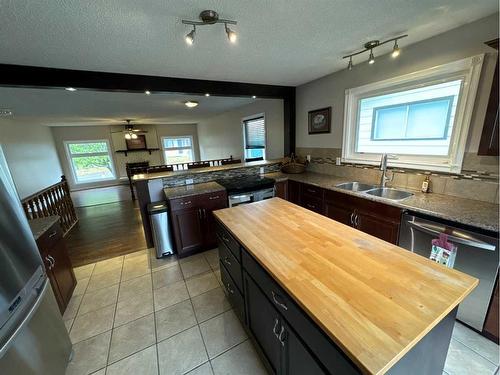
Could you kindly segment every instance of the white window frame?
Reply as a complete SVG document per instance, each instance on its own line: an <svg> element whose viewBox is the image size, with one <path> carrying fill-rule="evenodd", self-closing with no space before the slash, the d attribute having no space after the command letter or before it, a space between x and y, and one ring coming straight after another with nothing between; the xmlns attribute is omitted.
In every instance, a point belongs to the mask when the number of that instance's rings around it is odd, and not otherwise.
<svg viewBox="0 0 500 375"><path fill-rule="evenodd" d="M262 117L264 120L264 135L265 139L264 140L265 146L263 150L263 160L266 160L266 153L268 145L267 142L267 126L265 113L259 113L244 117L241 120L241 127L243 138L243 160L247 159L246 155L246 151L245 144L246 146L245 125L245 121L246 121Z"/></svg>
<svg viewBox="0 0 500 375"><path fill-rule="evenodd" d="M65 149L73 180L76 185L90 184L91 183L109 181L117 179L116 170L114 165L114 161L112 156L111 151L110 143L108 139L99 139L95 140L78 140L64 141L64 145ZM72 160L72 156L99 156L101 155L105 155L109 156L111 164L111 171L113 176L108 178L88 180L83 182L78 182L77 176ZM69 147L70 144L84 144L86 143L106 143L107 147L107 152L91 153L71 154Z"/></svg>
<svg viewBox="0 0 500 375"><path fill-rule="evenodd" d="M162 156L163 158L164 164L168 165L167 164L167 158L165 154L166 149L167 150L180 150L191 149L193 158L192 162L196 161L196 156L194 150L193 136L191 135L180 135L176 136L167 136L161 137ZM186 146L182 147L178 147L166 148L164 145L164 140L167 139L177 139L180 138L189 138L191 142L191 146L189 147Z"/></svg>
<svg viewBox="0 0 500 375"><path fill-rule="evenodd" d="M343 130L342 161L348 163L376 165L380 162L381 154L356 152L358 105L361 99L420 87L431 84L436 84L455 79L463 80L460 91L450 143L448 155L442 156L420 155L396 155L396 159L391 159L389 165L393 167L428 170L453 173L460 173L461 171L464 154L482 66L485 54L481 54L467 58L397 77L345 90L344 126Z"/></svg>

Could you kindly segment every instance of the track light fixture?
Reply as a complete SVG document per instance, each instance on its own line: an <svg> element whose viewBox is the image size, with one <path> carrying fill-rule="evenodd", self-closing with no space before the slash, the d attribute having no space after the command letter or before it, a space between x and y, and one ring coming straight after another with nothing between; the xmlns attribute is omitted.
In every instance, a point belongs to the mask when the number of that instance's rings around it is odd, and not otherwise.
<svg viewBox="0 0 500 375"><path fill-rule="evenodd" d="M385 41L373 40L368 42L364 44L364 49L360 51L344 56L343 55L343 59L349 58L349 62L347 68L348 70L352 70L353 66L353 56L361 54L365 52L370 51L368 63L373 64L375 63L375 59L373 51L376 48L387 43L394 42L394 46L391 55L394 59L400 55L400 49L398 45L398 40L404 38L408 36L407 34L403 35L392 38Z"/></svg>
<svg viewBox="0 0 500 375"><path fill-rule="evenodd" d="M187 44L191 45L194 43L194 39L196 32L196 26L201 26L217 24L224 24L226 33L228 38L231 43L235 43L237 40L237 35L235 31L230 29L227 25L235 25L238 23L236 21L224 19L219 19L218 13L212 10L204 10L199 14L200 21L182 20L182 24L193 25L193 30L185 36L185 40Z"/></svg>

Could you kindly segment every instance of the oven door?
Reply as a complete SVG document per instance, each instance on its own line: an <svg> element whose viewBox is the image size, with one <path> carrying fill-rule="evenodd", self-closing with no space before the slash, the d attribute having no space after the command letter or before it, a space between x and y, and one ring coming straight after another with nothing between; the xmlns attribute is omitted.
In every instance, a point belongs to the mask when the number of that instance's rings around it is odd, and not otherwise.
<svg viewBox="0 0 500 375"><path fill-rule="evenodd" d="M228 199L229 207L234 207L243 204L248 204L254 202L255 200L254 194L251 192L247 192L249 193L244 193L232 195L229 195Z"/></svg>

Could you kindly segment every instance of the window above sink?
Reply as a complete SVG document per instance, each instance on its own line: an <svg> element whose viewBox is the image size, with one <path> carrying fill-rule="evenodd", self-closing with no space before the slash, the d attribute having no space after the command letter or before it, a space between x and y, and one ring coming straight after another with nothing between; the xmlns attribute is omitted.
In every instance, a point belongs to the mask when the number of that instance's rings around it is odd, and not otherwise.
<svg viewBox="0 0 500 375"><path fill-rule="evenodd" d="M422 169L456 173L460 172L484 55L479 55L425 70L346 90L345 112L342 156L343 162L377 165L382 154L389 153L397 156L389 162L391 167Z"/></svg>

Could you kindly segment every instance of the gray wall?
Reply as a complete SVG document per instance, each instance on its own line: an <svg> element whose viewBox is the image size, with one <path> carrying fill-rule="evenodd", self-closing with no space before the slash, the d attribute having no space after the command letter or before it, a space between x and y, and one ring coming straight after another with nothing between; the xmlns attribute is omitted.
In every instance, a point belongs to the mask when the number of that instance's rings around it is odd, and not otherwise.
<svg viewBox="0 0 500 375"><path fill-rule="evenodd" d="M241 158L243 155L243 137L242 118L262 113L265 113L266 131L266 159L272 159L281 158L284 154L284 134L283 101L280 99L262 99L255 102L207 119L198 123L198 134L200 146L200 156L201 160L206 160L229 157L231 155L236 158Z"/></svg>
<svg viewBox="0 0 500 375"><path fill-rule="evenodd" d="M346 89L356 87L450 62L481 53L487 53L483 68L467 143L466 152L477 152L493 75L496 56L494 50L486 46L484 42L498 37L498 13L491 16L409 46L402 49L401 55L396 59L392 59L390 55L376 56L376 63L370 66L366 61L354 66L353 71L343 70L321 78L298 87L296 93L296 119L297 123L296 140L296 147L341 148L344 116L344 95ZM328 106L332 106L332 130L330 134L308 135L308 111Z"/></svg>
<svg viewBox="0 0 500 375"><path fill-rule="evenodd" d="M60 181L61 175L63 174L60 162L54 146L54 142L49 127L33 124L21 124L8 119L2 119L0 122L0 141L15 184L21 199Z"/></svg>

